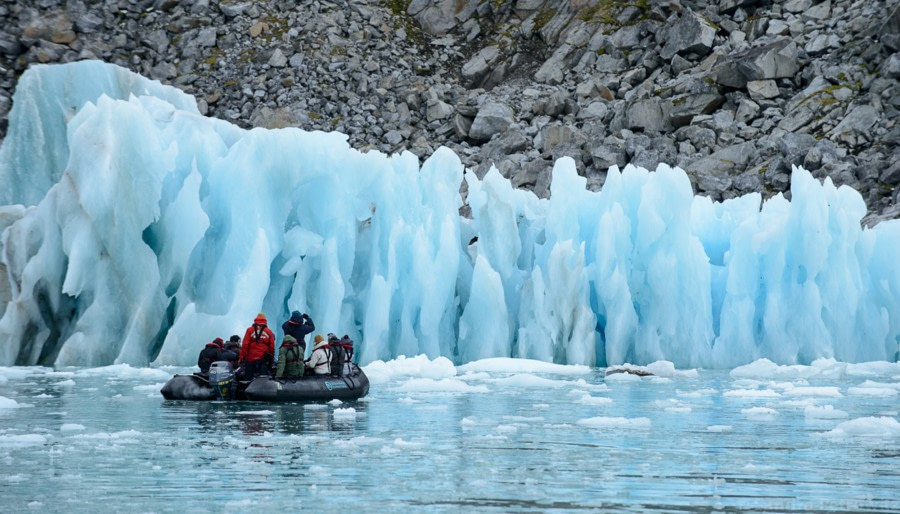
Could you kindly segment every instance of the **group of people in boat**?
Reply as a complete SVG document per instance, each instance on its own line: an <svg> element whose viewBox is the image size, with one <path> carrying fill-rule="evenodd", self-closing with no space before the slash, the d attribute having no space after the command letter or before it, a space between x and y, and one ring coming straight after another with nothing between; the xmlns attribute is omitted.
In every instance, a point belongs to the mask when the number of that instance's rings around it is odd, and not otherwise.
<svg viewBox="0 0 900 514"><path fill-rule="evenodd" d="M261 312L255 317L251 326L246 329L243 339L233 334L227 343L217 337L203 348L198 357L198 365L202 374L207 374L212 363L218 361L230 361L238 379L248 381L260 375L273 375L277 378L294 379L312 375L341 374L334 369L337 360L340 366L349 366L352 356L353 341L346 335L339 339L332 332L325 337L320 334L315 335L313 350L309 358L304 359L307 347L305 337L315 330L315 324L309 315L295 310L289 319L282 324L282 342L275 360L275 335L269 327L265 314ZM341 358L335 359L336 353L341 353Z"/></svg>

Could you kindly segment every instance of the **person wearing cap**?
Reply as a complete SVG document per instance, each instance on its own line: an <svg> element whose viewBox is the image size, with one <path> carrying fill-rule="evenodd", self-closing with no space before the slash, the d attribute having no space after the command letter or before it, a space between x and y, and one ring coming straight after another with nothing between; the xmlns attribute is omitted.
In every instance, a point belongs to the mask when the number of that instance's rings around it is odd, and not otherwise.
<svg viewBox="0 0 900 514"><path fill-rule="evenodd" d="M217 337L211 342L206 344L206 345L201 351L198 357L198 366L202 374L208 374L210 366L214 362L222 360L227 360L222 358L223 348L223 340Z"/></svg>
<svg viewBox="0 0 900 514"><path fill-rule="evenodd" d="M276 378L284 378L288 379L301 378L304 373L304 368L303 353L297 340L292 335L286 335L279 350L276 373Z"/></svg>
<svg viewBox="0 0 900 514"><path fill-rule="evenodd" d="M329 343L321 334L317 334L314 339L315 346L312 354L306 363L307 368L312 370L312 373L316 375L325 375L330 373L330 363L331 357L329 349Z"/></svg>
<svg viewBox="0 0 900 514"><path fill-rule="evenodd" d="M240 343L240 336L236 335L232 335L229 340L224 344L224 350L221 355L222 359L231 362L233 368L237 368L238 364L241 346Z"/></svg>
<svg viewBox="0 0 900 514"><path fill-rule="evenodd" d="M265 314L260 312L253 321L252 325L246 330L240 352L239 361L242 368L242 375L244 380L251 380L257 375L270 373L275 353L275 336L267 326L267 320Z"/></svg>
<svg viewBox="0 0 900 514"><path fill-rule="evenodd" d="M282 324L283 333L285 337L292 336L298 344L301 350L301 356L305 355L306 347L305 336L315 330L315 326L311 318L306 313L302 314L298 311L294 309L289 320Z"/></svg>

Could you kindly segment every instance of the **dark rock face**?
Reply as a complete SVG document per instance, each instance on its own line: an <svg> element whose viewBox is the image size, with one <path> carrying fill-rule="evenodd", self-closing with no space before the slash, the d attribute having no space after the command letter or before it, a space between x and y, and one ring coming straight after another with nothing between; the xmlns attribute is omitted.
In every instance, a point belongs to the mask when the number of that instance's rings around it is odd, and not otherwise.
<svg viewBox="0 0 900 514"><path fill-rule="evenodd" d="M442 144L456 151L466 166L481 175L493 164L516 185L546 197L553 160L570 155L592 189L602 187L608 168L632 163L653 169L660 161L686 168L698 192L720 200L756 190L767 197L788 190L792 164L860 190L870 209L866 223L897 217L900 101L900 0L865 2L849 0L751 0L634 2L539 0L301 0L297 2L226 0L24 0L0 2L0 137L4 136L17 78L31 64L101 58L195 94L202 112L247 127L295 127L345 132L358 150L392 152L408 149L424 159Z"/></svg>

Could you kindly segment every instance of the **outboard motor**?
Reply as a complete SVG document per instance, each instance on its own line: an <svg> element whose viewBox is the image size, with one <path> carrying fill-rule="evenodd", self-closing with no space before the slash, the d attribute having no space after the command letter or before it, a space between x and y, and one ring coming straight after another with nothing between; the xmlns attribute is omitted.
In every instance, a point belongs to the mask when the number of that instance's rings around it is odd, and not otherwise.
<svg viewBox="0 0 900 514"><path fill-rule="evenodd" d="M209 369L209 385L213 390L216 400L224 400L229 401L234 399L234 391L235 387L234 372L231 362L227 361L217 361L212 363Z"/></svg>

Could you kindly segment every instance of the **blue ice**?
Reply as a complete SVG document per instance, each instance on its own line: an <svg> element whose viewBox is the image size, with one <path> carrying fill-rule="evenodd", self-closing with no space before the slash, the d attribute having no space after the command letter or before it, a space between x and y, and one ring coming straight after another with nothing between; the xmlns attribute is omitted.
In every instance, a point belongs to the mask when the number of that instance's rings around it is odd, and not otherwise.
<svg viewBox="0 0 900 514"><path fill-rule="evenodd" d="M241 332L260 309L278 324L294 309L310 313L322 330L351 335L363 363L406 355L445 356L458 363L493 357L517 357L581 365L645 364L665 359L680 367L732 368L764 357L778 364L808 364L821 357L853 362L897 359L900 331L899 221L884 222L872 229L860 228L867 208L857 191L817 180L800 167L793 170L790 199L753 194L719 203L694 195L686 173L662 164L653 172L633 166L610 169L602 192L590 192L571 159L561 158L554 166L549 200L515 188L493 168L481 179L465 171L454 152L441 147L421 165L410 152L392 155L351 149L344 134L285 130L244 129L198 114L192 97L107 63L80 62L55 66L34 66L24 74L14 97L9 133L0 151L2 255L10 293L0 287L0 364L103 365L191 364L205 341ZM466 181L471 218L460 216L462 180Z"/></svg>

